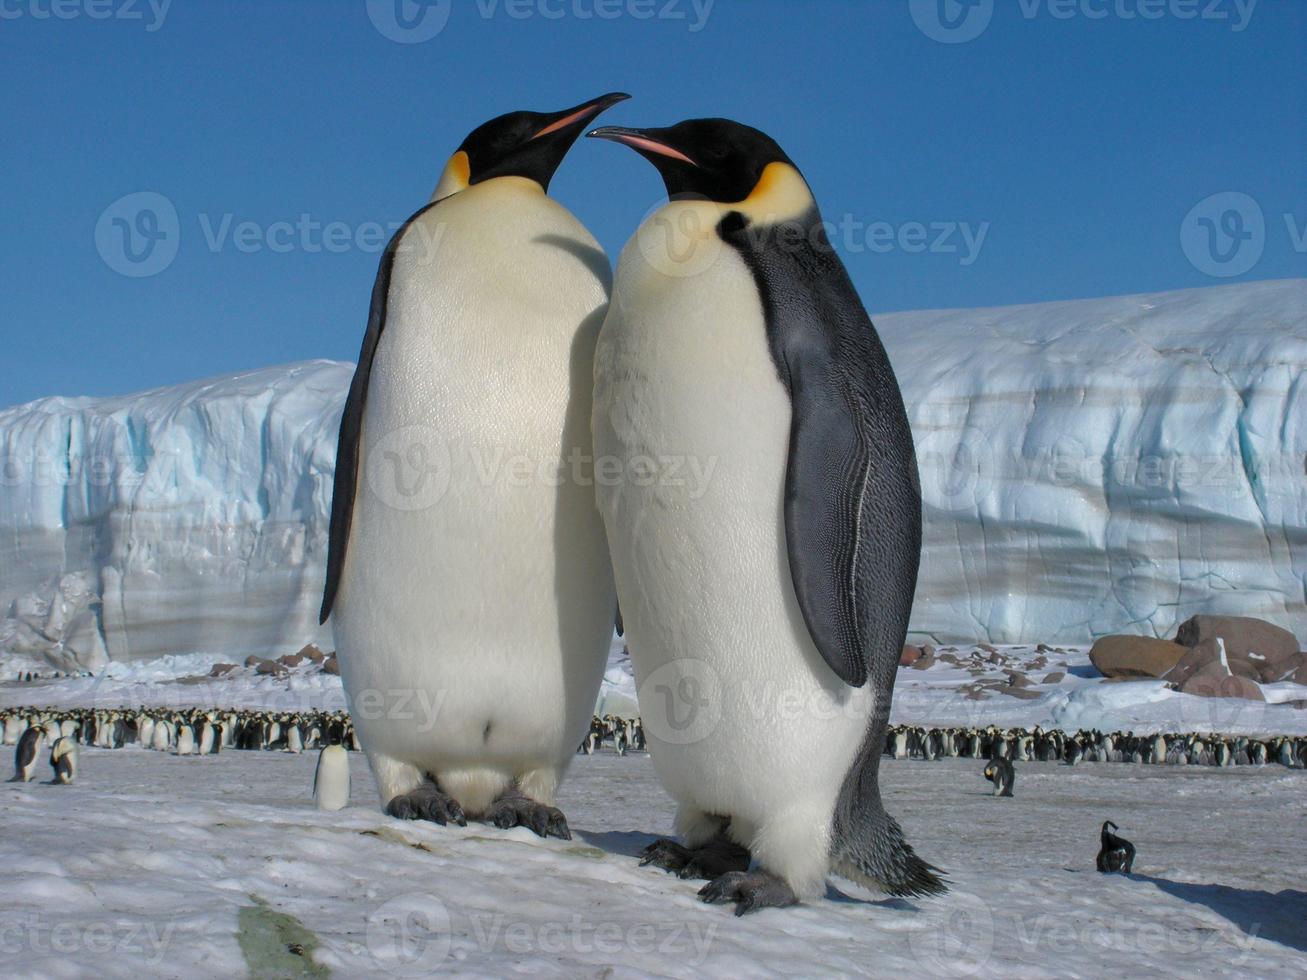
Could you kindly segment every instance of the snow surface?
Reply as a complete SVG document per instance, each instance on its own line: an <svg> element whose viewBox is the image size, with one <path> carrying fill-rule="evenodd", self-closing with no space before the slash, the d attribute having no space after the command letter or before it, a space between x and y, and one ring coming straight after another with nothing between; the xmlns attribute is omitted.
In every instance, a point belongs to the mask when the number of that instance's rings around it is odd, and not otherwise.
<svg viewBox="0 0 1307 980"><path fill-rule="evenodd" d="M1015 799L994 799L974 760L885 761L880 772L888 806L922 856L947 870L952 891L938 900L885 900L836 880L822 901L737 919L727 907L698 903L695 884L637 864L638 849L671 829L673 810L645 755L578 757L559 797L574 833L573 841L541 840L528 831L402 823L382 816L362 756L352 753L353 805L334 814L315 811L309 794L316 754L230 752L208 757L179 757L129 747L117 751L84 749L76 786L0 784L0 948L6 977L400 976L665 977L1167 976L1301 977L1307 969L1307 897L1302 881L1307 825L1301 818L1307 772L1281 769L1019 764ZM1103 876L1093 871L1099 824L1110 817L1139 850L1133 877Z"/></svg>
<svg viewBox="0 0 1307 980"><path fill-rule="evenodd" d="M939 641L1082 643L1110 631L1172 635L1176 624L1198 611L1261 616L1307 637L1307 280L1287 280L1032 306L887 314L876 318L904 390L918 444L926 522L922 571L912 626L914 636ZM352 366L317 360L115 398L48 398L0 412L0 615L0 650L27 653L65 668L191 652L278 655L314 641L330 649L330 632L317 627L337 426Z"/></svg>

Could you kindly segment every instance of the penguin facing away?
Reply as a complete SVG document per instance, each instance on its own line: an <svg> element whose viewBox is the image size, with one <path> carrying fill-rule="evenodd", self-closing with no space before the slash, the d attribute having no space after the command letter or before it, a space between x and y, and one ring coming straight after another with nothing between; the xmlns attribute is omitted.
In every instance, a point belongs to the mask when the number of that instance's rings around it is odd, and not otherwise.
<svg viewBox="0 0 1307 980"><path fill-rule="evenodd" d="M615 93L557 113L512 112L474 129L451 157L429 203L410 218L386 248L375 283L367 330L341 421L321 620L332 618L344 688L386 812L401 818L464 823L467 816L569 838L565 816L553 805L555 790L589 721L603 673L617 602L591 480L571 478L569 466L592 455L589 427L593 346L607 303L611 274L606 256L591 234L546 192L551 176L576 138L599 113L627 96ZM368 711L360 698L405 691L405 700ZM523 459L540 477L515 485L511 473Z"/></svg>
<svg viewBox="0 0 1307 980"><path fill-rule="evenodd" d="M54 742L51 750L49 762L54 772L52 782L61 785L69 785L73 783L76 775L78 759L78 752L75 740L70 736L62 736Z"/></svg>
<svg viewBox="0 0 1307 980"><path fill-rule="evenodd" d="M599 128L589 135L631 146L660 171L670 200L642 225L620 256L612 302L597 346L594 421L596 458L683 456L716 466L695 497L672 481L625 480L598 487L649 746L657 771L678 805L676 827L685 843L658 841L644 857L670 870L710 879L700 898L736 902L736 914L821 895L828 872L895 895L928 895L946 890L935 869L916 855L880 802L878 767L918 569L921 535L920 493L908 417L889 360L845 270L826 237L816 203L800 171L768 135L729 120L707 118L660 129ZM703 731L687 738L683 729L692 708L704 713Z"/></svg>
<svg viewBox="0 0 1307 980"><path fill-rule="evenodd" d="M317 809L327 811L337 811L348 805L351 791L351 779L348 756L345 750L338 742L324 747L320 752L315 772L313 787L313 795Z"/></svg>

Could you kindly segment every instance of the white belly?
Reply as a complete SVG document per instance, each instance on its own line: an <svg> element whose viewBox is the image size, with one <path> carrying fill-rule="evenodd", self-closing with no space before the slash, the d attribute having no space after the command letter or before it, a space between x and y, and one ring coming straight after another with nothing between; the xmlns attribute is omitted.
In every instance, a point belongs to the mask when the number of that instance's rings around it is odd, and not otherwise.
<svg viewBox="0 0 1307 980"><path fill-rule="evenodd" d="M321 810L334 811L348 806L351 788L351 782L348 755L341 746L328 746L320 754L315 777L314 795L316 807Z"/></svg>
<svg viewBox="0 0 1307 980"><path fill-rule="evenodd" d="M396 258L389 314L371 373L352 532L333 619L343 679L363 747L434 773L464 765L519 771L539 765L561 766L569 759L591 718L611 633L615 598L601 523L588 477L574 478L570 468L574 451L589 461L593 343L607 301L606 260L583 226L552 200L509 179L474 186L429 210Z"/></svg>
<svg viewBox="0 0 1307 980"><path fill-rule="evenodd" d="M768 351L760 301L749 270L731 249L708 242L716 257L689 276L668 276L652 266L636 237L621 255L612 305L596 351L595 430L597 458L662 460L660 478L600 482L599 491L651 755L668 791L682 803L707 813L733 816L746 827L794 806L826 822L869 720L871 693L843 685L815 649L798 607L788 566L782 499L792 409ZM678 458L683 484L667 475Z"/></svg>

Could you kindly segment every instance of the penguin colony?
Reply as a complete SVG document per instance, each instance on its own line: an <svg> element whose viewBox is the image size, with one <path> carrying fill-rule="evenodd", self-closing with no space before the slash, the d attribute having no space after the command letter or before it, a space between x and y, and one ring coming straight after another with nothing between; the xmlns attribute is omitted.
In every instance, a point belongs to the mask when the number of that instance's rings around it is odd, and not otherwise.
<svg viewBox="0 0 1307 980"><path fill-rule="evenodd" d="M1015 762L1123 763L1210 766L1277 765L1307 770L1307 736L1250 737L1199 733L1064 732L1058 729L889 726L883 756L894 759L968 758L987 761L1000 756ZM3 745L18 745L27 730L40 730L48 744L65 735L81 746L112 749L132 745L178 755L178 732L189 728L194 755L217 754L222 750L308 751L339 743L347 752L360 750L357 733L347 712L272 712L243 709L69 709L16 707L0 710ZM588 732L576 750L579 755L610 751L618 755L648 751L641 718L593 715Z"/></svg>

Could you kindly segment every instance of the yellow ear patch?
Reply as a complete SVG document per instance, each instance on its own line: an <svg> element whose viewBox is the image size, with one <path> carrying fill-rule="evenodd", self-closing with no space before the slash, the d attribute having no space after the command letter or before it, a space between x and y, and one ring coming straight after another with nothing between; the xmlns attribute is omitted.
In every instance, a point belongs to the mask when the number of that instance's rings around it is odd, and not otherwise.
<svg viewBox="0 0 1307 980"><path fill-rule="evenodd" d="M470 182L470 162L466 151L458 150L449 160L431 197L431 201L437 201L467 188Z"/></svg>
<svg viewBox="0 0 1307 980"><path fill-rule="evenodd" d="M757 183L746 199L728 208L746 214L752 222L767 225L798 219L814 205L812 194L801 174L792 165L782 162L772 162L765 167Z"/></svg>

